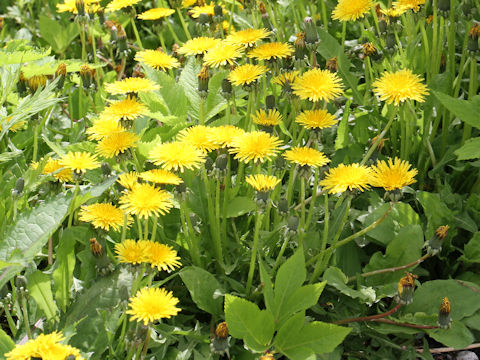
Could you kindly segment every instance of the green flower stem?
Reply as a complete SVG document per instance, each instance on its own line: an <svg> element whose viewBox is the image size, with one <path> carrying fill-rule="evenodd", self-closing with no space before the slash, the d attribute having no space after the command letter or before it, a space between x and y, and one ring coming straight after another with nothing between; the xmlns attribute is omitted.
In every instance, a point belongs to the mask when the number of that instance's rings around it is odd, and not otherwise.
<svg viewBox="0 0 480 360"><path fill-rule="evenodd" d="M420 22L420 29L422 37L422 45L424 46L425 56L425 60L430 59L430 50L428 38L425 28L425 21L423 18ZM426 66L425 71L427 75L427 83L429 83L431 79L431 71L432 70L427 67Z"/></svg>
<svg viewBox="0 0 480 360"><path fill-rule="evenodd" d="M301 210L300 223L300 227L303 231L303 235L305 230L304 228L306 217L305 197L305 177L301 175L300 182L300 192Z"/></svg>
<svg viewBox="0 0 480 360"><path fill-rule="evenodd" d="M341 41L342 53L346 52L345 51L345 47L346 33L346 29L347 23L346 21L342 21L342 26Z"/></svg>
<svg viewBox="0 0 480 360"><path fill-rule="evenodd" d="M140 172L142 171L142 167L136 155L136 151L135 150L131 152L133 161L134 161L135 166L137 171Z"/></svg>
<svg viewBox="0 0 480 360"><path fill-rule="evenodd" d="M15 337L17 333L17 329L14 321L10 312L8 304L5 303L4 305L5 317L6 315L8 325L13 337Z"/></svg>
<svg viewBox="0 0 480 360"><path fill-rule="evenodd" d="M69 229L72 225L73 221L74 212L76 208L75 204L79 191L79 184L78 179L75 183L75 187L74 192L70 205L69 216L67 226Z"/></svg>
<svg viewBox="0 0 480 360"><path fill-rule="evenodd" d="M171 34L174 39L174 40L177 44L181 44L182 43L173 29L169 21L167 20L164 22L166 23L169 30Z"/></svg>
<svg viewBox="0 0 480 360"><path fill-rule="evenodd" d="M458 97L461 86L461 81L463 77L464 72L466 68L466 62L470 60L470 58L468 55L467 48L469 36L469 32L465 31L464 39L461 53L462 53L460 62L459 66L459 70L456 78L453 84L454 90L453 97L457 98ZM465 29L470 29L472 25L472 20L471 20L466 23Z"/></svg>
<svg viewBox="0 0 480 360"><path fill-rule="evenodd" d="M320 1L321 11L321 15L323 24L326 32L328 32L328 21L326 8L325 1Z"/></svg>
<svg viewBox="0 0 480 360"><path fill-rule="evenodd" d="M313 274L310 280L312 284L320 273L321 269L321 263L322 263L327 244L329 228L329 208L328 193L324 193L324 226L322 240L320 253L317 256L316 263ZM315 259L311 258L311 263L313 263Z"/></svg>
<svg viewBox="0 0 480 360"><path fill-rule="evenodd" d="M287 202L290 207L290 205L292 200L293 192L293 187L296 175L297 175L296 167L292 167L289 172L289 178L287 188Z"/></svg>
<svg viewBox="0 0 480 360"><path fill-rule="evenodd" d="M191 35L186 24L182 13L181 12L180 8L177 8L177 12L183 29L186 36L187 40L190 40L191 39Z"/></svg>
<svg viewBox="0 0 480 360"><path fill-rule="evenodd" d="M247 110L244 121L244 127L242 127L248 131L250 131L251 130L252 122L251 116L253 104L255 101L255 92L250 90L248 98Z"/></svg>
<svg viewBox="0 0 480 360"><path fill-rule="evenodd" d="M254 232L253 245L250 262L249 270L247 279L246 292L247 295L250 295L254 272L255 268L257 252L258 250L259 234L263 216L257 209L256 216Z"/></svg>
<svg viewBox="0 0 480 360"><path fill-rule="evenodd" d="M431 75L431 79L437 73L436 68L436 59L439 55L438 50L437 52L438 42L438 31L437 33L438 25L437 4L437 0L433 0L433 4L432 7L433 11L432 30L433 35L432 36L432 44L431 63L430 61L431 67L430 73Z"/></svg>
<svg viewBox="0 0 480 360"><path fill-rule="evenodd" d="M30 327L28 313L28 306L27 302L26 295L27 294L24 293L20 294L21 302L21 306L24 324L25 326L28 339L33 339Z"/></svg>
<svg viewBox="0 0 480 360"><path fill-rule="evenodd" d="M318 169L315 169L313 190L311 198L311 202L308 213L306 221L304 226L305 232L306 233L307 232L313 218L313 215L315 211L315 204L317 196L318 187L319 179L319 173ZM306 204L306 199L302 200L302 205L305 206Z"/></svg>
<svg viewBox="0 0 480 360"><path fill-rule="evenodd" d="M155 241L157 229L157 224L159 220L155 215L153 218L153 226L152 230L151 239L152 242Z"/></svg>
<svg viewBox="0 0 480 360"><path fill-rule="evenodd" d="M477 87L477 62L473 60L473 56L470 60L470 78L469 83L468 98L471 99L476 95ZM464 125L464 129L462 139L462 144L471 137L472 129L471 125L465 123Z"/></svg>
<svg viewBox="0 0 480 360"><path fill-rule="evenodd" d="M227 240L227 225L228 221L227 216L227 212L229 199L229 195L231 184L231 159L230 155L227 154L228 161L227 162L227 169L224 181L225 186L222 213L222 235L223 239Z"/></svg>
<svg viewBox="0 0 480 360"><path fill-rule="evenodd" d="M285 237L284 242L283 242L278 255L277 256L273 269L272 268L272 273L275 273L280 264L287 246L290 239L290 237L289 235L285 235Z"/></svg>
<svg viewBox="0 0 480 360"><path fill-rule="evenodd" d="M180 209L181 217L183 217L182 225L186 240L189 246L190 255L195 266L203 267L201 260L200 253L198 247L198 240L194 232L193 225L192 227L191 221L188 215L186 199L180 201Z"/></svg>
<svg viewBox="0 0 480 360"><path fill-rule="evenodd" d="M157 33L160 41L160 43L164 52L166 53L167 51L167 49L163 35L163 33L159 28Z"/></svg>
<svg viewBox="0 0 480 360"><path fill-rule="evenodd" d="M121 238L121 242L123 242L126 238L126 233L128 225L128 214L126 213L124 213L124 220L122 230Z"/></svg>
<svg viewBox="0 0 480 360"><path fill-rule="evenodd" d="M149 231L148 227L149 219L147 216L144 220L144 240L148 240L148 235Z"/></svg>
<svg viewBox="0 0 480 360"><path fill-rule="evenodd" d="M85 31L85 24L82 22L78 22L78 24L80 36L82 51L82 53L81 58L84 63L87 59L86 52L86 47L85 34L84 29Z"/></svg>
<svg viewBox="0 0 480 360"><path fill-rule="evenodd" d="M33 145L33 149L32 162L36 162L37 161L38 145L38 136L39 126L38 121L35 121L34 126Z"/></svg>
<svg viewBox="0 0 480 360"><path fill-rule="evenodd" d="M147 330L146 338L145 339L142 354L140 359L144 359L146 355L148 348L149 342L151 335L151 324L149 324Z"/></svg>
<svg viewBox="0 0 480 360"><path fill-rule="evenodd" d="M141 50L144 50L142 42L140 37L139 34L138 30L135 23L135 18L133 17L129 19L132 26L132 28L134 32L136 40Z"/></svg>
<svg viewBox="0 0 480 360"><path fill-rule="evenodd" d="M231 31L232 26L233 22L233 17L235 5L235 1L232 0L229 14L230 14L229 18L229 22L228 33L232 32Z"/></svg>
<svg viewBox="0 0 480 360"><path fill-rule="evenodd" d="M226 246L226 237L221 236L223 235L221 231L221 214L222 216L220 209L220 176L216 176L215 197L215 220L216 232L218 235L220 242L220 246L222 249L222 254L223 252L223 246Z"/></svg>
<svg viewBox="0 0 480 360"><path fill-rule="evenodd" d="M199 118L199 125L205 125L205 100L202 96L200 101Z"/></svg>
<svg viewBox="0 0 480 360"><path fill-rule="evenodd" d="M455 56L455 35L456 31L455 22L455 15L456 11L453 10L457 8L456 7L455 0L450 0L450 7L451 11L449 13L449 24L447 23L445 24L447 33L448 47L447 46L448 53L447 64L447 68L453 78L455 74L455 67L456 63Z"/></svg>
<svg viewBox="0 0 480 360"><path fill-rule="evenodd" d="M138 237L139 239L143 239L143 233L142 229L141 222L140 218L138 216L136 217L138 232Z"/></svg>
<svg viewBox="0 0 480 360"><path fill-rule="evenodd" d="M234 197L238 194L241 184L242 186L244 173L245 167L245 163L242 161L240 161L239 164L236 178L235 182L235 186L232 192L232 197Z"/></svg>

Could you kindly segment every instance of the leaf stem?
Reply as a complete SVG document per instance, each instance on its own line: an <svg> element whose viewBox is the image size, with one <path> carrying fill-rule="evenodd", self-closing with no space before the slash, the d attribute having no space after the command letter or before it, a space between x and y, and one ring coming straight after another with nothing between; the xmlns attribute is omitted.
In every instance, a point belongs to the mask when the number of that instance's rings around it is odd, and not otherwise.
<svg viewBox="0 0 480 360"><path fill-rule="evenodd" d="M256 214L256 218L254 232L253 244L250 262L249 270L247 279L246 292L247 296L250 295L253 278L255 268L257 252L258 251L259 233L263 216L257 208Z"/></svg>

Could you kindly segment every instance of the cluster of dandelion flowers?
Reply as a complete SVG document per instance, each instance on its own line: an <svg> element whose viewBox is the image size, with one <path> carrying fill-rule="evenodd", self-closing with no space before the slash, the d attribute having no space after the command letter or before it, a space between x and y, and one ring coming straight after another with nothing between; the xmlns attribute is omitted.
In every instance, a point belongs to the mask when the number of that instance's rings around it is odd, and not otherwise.
<svg viewBox="0 0 480 360"><path fill-rule="evenodd" d="M252 115L252 119L255 124L265 126L274 126L279 125L282 121L282 115L275 109L270 109L266 111L262 109L261 109L257 111L255 115Z"/></svg>
<svg viewBox="0 0 480 360"><path fill-rule="evenodd" d="M197 37L187 41L183 46L178 49L178 53L184 55L195 56L204 54L211 49L215 47L221 43L221 39L218 39L210 37Z"/></svg>
<svg viewBox="0 0 480 360"><path fill-rule="evenodd" d="M91 223L95 228L100 228L109 231L111 227L115 232L120 230L124 223L124 212L120 209L110 203L96 203L98 204L85 205L81 207L79 214L79 219L82 221Z"/></svg>
<svg viewBox="0 0 480 360"><path fill-rule="evenodd" d="M195 19L199 18L201 14L205 14L209 16L214 16L215 12L214 7L215 9L215 4L207 4L209 5L197 6L193 7L189 12L190 15ZM222 7L223 13L226 10Z"/></svg>
<svg viewBox="0 0 480 360"><path fill-rule="evenodd" d="M204 56L204 64L210 67L214 68L226 65L232 65L236 59L242 56L241 48L237 46L222 42L210 49Z"/></svg>
<svg viewBox="0 0 480 360"><path fill-rule="evenodd" d="M126 311L127 314L132 315L131 320L135 320L142 322L146 325L155 321L165 318L170 318L177 315L182 310L176 307L179 301L177 298L173 297L172 293L162 288L141 288L135 296L129 299L129 307L131 308Z"/></svg>
<svg viewBox="0 0 480 360"><path fill-rule="evenodd" d="M173 9L167 8L153 8L142 13L137 16L139 19L146 20L157 20L162 19L171 15L175 12Z"/></svg>
<svg viewBox="0 0 480 360"><path fill-rule="evenodd" d="M167 245L148 240L141 240L137 241L129 239L115 245L115 250L117 257L121 263L129 263L134 265L142 263L149 263L153 269L155 267L160 271L172 271L181 266L180 259L177 255L177 251Z"/></svg>
<svg viewBox="0 0 480 360"><path fill-rule="evenodd" d="M258 60L272 60L286 58L290 56L294 53L294 49L291 45L287 43L275 42L270 42L272 43L267 43L260 45L252 50L248 53L248 57L257 59Z"/></svg>
<svg viewBox="0 0 480 360"><path fill-rule="evenodd" d="M156 165L160 166L166 170L171 170L183 172L187 169L191 170L200 168L204 164L206 155L203 151L198 149L194 145L184 142L176 141L174 142L158 144L149 152L149 159Z"/></svg>
<svg viewBox="0 0 480 360"><path fill-rule="evenodd" d="M65 338L62 333L56 332L48 334L40 334L34 339L30 339L25 343L17 346L10 351L4 354L6 360L18 360L41 359L64 359L71 358L77 360L83 360L84 358L80 355L80 351L72 346L60 343L65 340Z"/></svg>
<svg viewBox="0 0 480 360"><path fill-rule="evenodd" d="M303 100L307 99L313 102L317 102L322 100L329 101L339 96L343 93L343 86L340 78L336 74L327 70L313 69L306 72L293 83L292 86L295 95L299 96Z"/></svg>
<svg viewBox="0 0 480 360"><path fill-rule="evenodd" d="M183 180L175 174L166 170L160 169L152 169L139 174L139 177L146 181L158 184L173 185L178 185L184 182Z"/></svg>
<svg viewBox="0 0 480 360"><path fill-rule="evenodd" d="M247 163L250 161L263 162L270 160L276 156L282 143L279 138L262 131L253 131L251 132L247 132L242 135L235 138L232 142L229 152L235 155L235 159Z"/></svg>
<svg viewBox="0 0 480 360"><path fill-rule="evenodd" d="M234 85L238 86L242 86L249 85L253 83L264 74L267 72L267 68L265 66L261 65L246 64L236 67L228 76L228 80Z"/></svg>
<svg viewBox="0 0 480 360"><path fill-rule="evenodd" d="M425 102L425 96L428 95L428 89L426 85L422 83L422 78L408 69L404 69L394 72L390 72L386 71L381 77L381 78L373 82L373 92L379 97L381 101L385 101L389 104L393 103L396 106L407 100L414 100L420 102Z"/></svg>
<svg viewBox="0 0 480 360"><path fill-rule="evenodd" d="M107 12L111 12L119 10L126 8L131 7L141 1L142 0L112 0L105 8L106 13Z"/></svg>
<svg viewBox="0 0 480 360"><path fill-rule="evenodd" d="M320 167L325 165L329 163L330 161L323 153L315 149L306 147L294 147L284 152L283 156L287 160L301 166Z"/></svg>
<svg viewBox="0 0 480 360"><path fill-rule="evenodd" d="M355 190L362 191L370 188L369 184L371 179L371 168L356 163L348 165L342 164L337 167L329 170L324 179L320 181L320 185L327 189L329 193L342 193L348 190L352 191Z"/></svg>
<svg viewBox="0 0 480 360"><path fill-rule="evenodd" d="M117 95L133 93L145 92L152 91L160 89L159 85L150 80L145 78L132 77L110 83L105 85L105 91L113 95Z"/></svg>
<svg viewBox="0 0 480 360"><path fill-rule="evenodd" d="M59 159L55 159L49 158L42 171L42 174L47 175L51 175L57 180L61 182L69 182L73 181L73 172L71 168L66 168L61 164Z"/></svg>
<svg viewBox="0 0 480 360"><path fill-rule="evenodd" d="M107 136L102 139L97 145L96 149L99 154L106 158L112 158L128 150L128 149L135 148L139 139L137 135L131 132L123 131L125 132L117 132Z"/></svg>
<svg viewBox="0 0 480 360"><path fill-rule="evenodd" d="M187 128L180 131L177 136L177 140L183 143L187 143L192 145L203 152L206 153L215 149L218 147L212 140L210 136L209 136L212 130L212 128L202 125L196 125Z"/></svg>
<svg viewBox="0 0 480 360"><path fill-rule="evenodd" d="M114 119L113 117L104 113L99 119L94 120L93 125L85 130L90 140L100 140L107 136L117 132L122 132L126 130L126 129L122 127L119 121Z"/></svg>
<svg viewBox="0 0 480 360"><path fill-rule="evenodd" d="M138 183L139 176L138 172L134 171L130 171L122 174L118 176L117 182L124 188L128 190L130 190L134 188Z"/></svg>
<svg viewBox="0 0 480 360"><path fill-rule="evenodd" d="M161 69L161 70L165 71L174 68L179 68L180 64L177 59L172 56L167 54L160 50L152 50L148 49L150 50L145 50L137 52L134 59L139 62L143 63L157 70Z"/></svg>
<svg viewBox="0 0 480 360"><path fill-rule="evenodd" d="M211 133L208 135L210 140L212 141L220 147L224 148L227 147L231 147L233 140L237 137L244 134L246 132L240 128L233 125L224 125L220 126L211 128Z"/></svg>
<svg viewBox="0 0 480 360"><path fill-rule="evenodd" d="M69 12L74 14L78 14L78 10L76 4L77 0L65 0L64 3L59 4L55 5L57 6L57 12L61 13L65 12ZM83 0L85 8L85 12L90 13L95 13L100 9L100 5L98 5L99 0Z"/></svg>
<svg viewBox="0 0 480 360"><path fill-rule="evenodd" d="M100 166L100 162L98 161L96 156L86 152L70 152L60 158L60 165L69 169L78 174L86 172L88 170L96 169Z"/></svg>
<svg viewBox="0 0 480 360"><path fill-rule="evenodd" d="M250 175L245 178L245 181L250 185L256 190L260 192L266 192L274 189L280 182L282 180L274 176L259 174L255 174L257 175Z"/></svg>
<svg viewBox="0 0 480 360"><path fill-rule="evenodd" d="M395 157L393 161L390 157L386 163L383 159L379 161L372 167L372 172L371 185L375 187L382 187L388 191L398 190L417 181L414 178L418 173L415 168L411 169L411 164L407 161Z"/></svg>
<svg viewBox="0 0 480 360"><path fill-rule="evenodd" d="M308 129L318 130L331 127L335 125L338 121L334 115L330 114L327 110L321 109L315 110L308 110L303 112L299 114L295 120L297 123L303 126Z"/></svg>
<svg viewBox="0 0 480 360"><path fill-rule="evenodd" d="M393 3L393 8L403 12L411 9L415 12L419 12L420 6L425 4L425 0L398 0Z"/></svg>
<svg viewBox="0 0 480 360"><path fill-rule="evenodd" d="M354 21L360 18L363 18L365 14L369 11L373 4L372 0L339 0L337 4L332 13L332 19L343 21Z"/></svg>
<svg viewBox="0 0 480 360"><path fill-rule="evenodd" d="M235 45L247 47L253 47L258 41L262 40L267 37L272 33L264 28L261 29L246 29L234 32L228 36L225 41L228 43Z"/></svg>
<svg viewBox="0 0 480 360"><path fill-rule="evenodd" d="M165 190L161 190L150 184L146 183L139 183L129 190L125 191L123 196L120 199L121 208L130 214L134 214L145 219L153 215L157 216L167 214L173 206L172 195Z"/></svg>

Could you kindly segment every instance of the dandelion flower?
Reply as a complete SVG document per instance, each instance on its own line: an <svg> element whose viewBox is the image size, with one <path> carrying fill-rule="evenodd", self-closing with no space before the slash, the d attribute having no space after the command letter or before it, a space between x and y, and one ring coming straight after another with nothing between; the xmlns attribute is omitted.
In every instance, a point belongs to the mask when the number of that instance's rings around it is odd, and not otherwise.
<svg viewBox="0 0 480 360"><path fill-rule="evenodd" d="M153 170L146 171L139 174L139 177L146 181L158 184L178 185L184 182L182 179L173 173L162 169L151 169Z"/></svg>
<svg viewBox="0 0 480 360"><path fill-rule="evenodd" d="M20 120L12 125L8 128L8 131L15 132L23 128L26 123L24 120ZM12 118L12 116L5 119L5 124L7 127ZM0 131L2 130L2 126L0 123Z"/></svg>
<svg viewBox="0 0 480 360"><path fill-rule="evenodd" d="M148 114L148 109L145 104L141 103L134 97L129 96L123 100L117 101L112 101L103 111L100 116L100 117L112 119L117 121L124 120L134 120L141 116Z"/></svg>
<svg viewBox="0 0 480 360"><path fill-rule="evenodd" d="M371 185L377 187L382 187L388 191L397 190L416 182L414 178L418 173L416 169L411 169L411 164L407 161L395 157L394 161L390 158L388 159L388 163L382 160L378 161L376 165L372 166L372 174Z"/></svg>
<svg viewBox="0 0 480 360"><path fill-rule="evenodd" d="M341 193L348 190L352 191L355 190L362 191L370 188L369 184L371 179L371 169L363 165L356 163L349 165L341 164L337 167L329 170L324 179L320 181L320 185L329 191L329 193Z"/></svg>
<svg viewBox="0 0 480 360"><path fill-rule="evenodd" d="M242 56L241 48L237 46L232 45L222 42L212 48L205 54L204 59L204 64L210 67L214 67L214 68L229 64L232 65L236 59Z"/></svg>
<svg viewBox="0 0 480 360"><path fill-rule="evenodd" d="M189 12L189 13L192 17L196 19L200 17L201 14L205 14L209 16L214 16L214 12L215 4L207 4L209 5L200 6L196 6L192 8ZM222 8L224 12L225 10L226 9Z"/></svg>
<svg viewBox="0 0 480 360"><path fill-rule="evenodd" d="M147 253L146 250L148 244L144 241L138 241L127 239L122 242L115 245L115 252L120 263L129 263L134 265L139 264L145 262Z"/></svg>
<svg viewBox="0 0 480 360"><path fill-rule="evenodd" d="M234 32L226 38L226 42L234 45L247 47L252 47L259 41L269 36L271 32L264 28L260 29L246 29Z"/></svg>
<svg viewBox="0 0 480 360"><path fill-rule="evenodd" d="M341 95L343 86L339 77L335 74L327 70L313 69L304 73L292 86L295 94L304 100L307 99L313 102L321 101L322 100L329 101Z"/></svg>
<svg viewBox="0 0 480 360"><path fill-rule="evenodd" d="M125 191L123 196L120 199L121 208L130 214L134 214L145 219L153 215L157 216L167 214L173 206L172 195L165 190L161 190L152 185L147 183L135 185L131 190Z"/></svg>
<svg viewBox="0 0 480 360"><path fill-rule="evenodd" d="M123 226L124 220L124 212L120 209L110 203L96 203L98 204L86 205L82 206L78 216L81 221L92 223L95 228L100 228L109 231L111 227L113 230L117 231Z"/></svg>
<svg viewBox="0 0 480 360"><path fill-rule="evenodd" d="M208 134L209 139L220 147L230 147L234 139L239 136L244 134L245 132L244 130L235 126L231 125L222 125L224 126L212 127L212 130L210 134Z"/></svg>
<svg viewBox="0 0 480 360"><path fill-rule="evenodd" d="M124 132L126 129L122 127L118 120L113 119L111 116L104 114L106 116L100 116L100 118L94 121L92 126L86 129L86 134L90 136L88 138L91 140L100 140L109 135L119 132Z"/></svg>
<svg viewBox="0 0 480 360"><path fill-rule="evenodd" d="M148 10L138 15L138 18L144 20L158 20L167 17L171 15L175 12L175 10L168 8L154 8L149 10Z"/></svg>
<svg viewBox="0 0 480 360"><path fill-rule="evenodd" d="M180 131L177 136L177 140L184 143L188 143L192 145L203 152L206 153L215 149L218 147L211 139L208 135L212 132L211 128L203 125L195 125L187 128Z"/></svg>
<svg viewBox="0 0 480 360"><path fill-rule="evenodd" d="M192 144L177 141L175 142L165 143L157 145L152 149L149 155L149 159L156 165L160 166L166 170L171 170L183 172L185 168L191 170L200 168L205 161L206 154L203 151L198 149Z"/></svg>
<svg viewBox="0 0 480 360"><path fill-rule="evenodd" d="M98 143L97 148L97 152L101 155L106 158L112 158L122 153L131 148L135 148L137 146L136 144L139 138L135 133L124 131L126 132L121 132L113 133L105 137Z"/></svg>
<svg viewBox="0 0 480 360"><path fill-rule="evenodd" d="M55 5L57 6L57 12L61 13L65 12L69 12L74 14L78 14L78 10L76 6L76 1L78 0L65 0L63 3ZM100 7L97 3L101 0L84 0L85 12L88 13L96 13Z"/></svg>
<svg viewBox="0 0 480 360"><path fill-rule="evenodd" d="M277 59L286 58L290 56L294 53L294 49L291 45L287 43L275 42L266 43L259 46L255 48L248 53L248 57L252 58L256 58L258 60L273 60Z"/></svg>
<svg viewBox="0 0 480 360"><path fill-rule="evenodd" d="M159 85L148 79L144 78L132 77L110 83L105 85L105 90L109 93L113 95L125 94L152 91L160 89Z"/></svg>
<svg viewBox="0 0 480 360"><path fill-rule="evenodd" d="M192 6L196 4L197 2L197 0L182 0L182 8L187 8Z"/></svg>
<svg viewBox="0 0 480 360"><path fill-rule="evenodd" d="M181 64L173 56L169 55L162 51L158 50L145 50L137 52L134 59L139 62L141 62L157 70L161 69L161 70L165 71L174 68L178 68Z"/></svg>
<svg viewBox="0 0 480 360"><path fill-rule="evenodd" d="M261 109L257 111L255 115L252 115L253 122L258 125L267 126L274 126L279 125L282 121L282 115L275 109L270 109L266 111L262 109Z"/></svg>
<svg viewBox="0 0 480 360"><path fill-rule="evenodd" d="M393 18L395 18L400 16L407 10L403 10L399 8L397 8L391 7L393 8L381 9L380 12L388 17Z"/></svg>
<svg viewBox="0 0 480 360"><path fill-rule="evenodd" d="M272 82L279 85L283 87L290 85L290 86L298 79L299 75L298 71L289 71L291 72L286 72L282 73L279 75L275 76L272 80Z"/></svg>
<svg viewBox="0 0 480 360"><path fill-rule="evenodd" d="M105 8L106 13L107 12L112 12L118 10L120 10L124 8L131 7L141 1L142 0L112 0Z"/></svg>
<svg viewBox="0 0 480 360"><path fill-rule="evenodd" d="M420 6L425 4L425 0L398 0L393 3L394 10L395 8L398 11L404 12L411 9L415 12L419 12Z"/></svg>
<svg viewBox="0 0 480 360"><path fill-rule="evenodd" d="M306 147L294 147L286 151L283 155L285 159L301 166L320 167L325 165L331 161L321 152L315 149Z"/></svg>
<svg viewBox="0 0 480 360"><path fill-rule="evenodd" d="M261 174L257 174L255 175L250 175L246 177L245 181L250 185L256 190L262 192L266 192L274 189L277 184L282 180L274 176L265 175Z"/></svg>
<svg viewBox="0 0 480 360"><path fill-rule="evenodd" d="M332 18L336 20L345 21L354 21L360 18L363 18L373 5L372 0L339 0L335 8L332 13Z"/></svg>
<svg viewBox="0 0 480 360"><path fill-rule="evenodd" d="M162 318L170 318L177 315L182 310L176 307L179 301L177 298L173 297L172 293L162 288L141 288L135 296L129 299L129 305L130 309L125 312L132 316L131 321L135 320L142 322L146 325Z"/></svg>
<svg viewBox="0 0 480 360"><path fill-rule="evenodd" d="M338 122L334 115L330 114L327 110L319 109L317 110L308 110L303 112L298 115L295 121L303 126L308 129L319 129L328 128L333 126Z"/></svg>
<svg viewBox="0 0 480 360"><path fill-rule="evenodd" d="M69 169L77 173L82 173L87 171L85 170L97 169L100 165L100 164L96 156L86 152L70 152L60 158L60 165Z"/></svg>
<svg viewBox="0 0 480 360"><path fill-rule="evenodd" d="M426 85L422 83L422 78L408 69L404 69L396 72L390 72L386 71L381 78L377 80L372 84L374 93L379 97L381 101L385 101L389 104L393 103L397 106L406 100L414 100L420 102L425 102L425 96L428 95L428 89Z"/></svg>
<svg viewBox="0 0 480 360"><path fill-rule="evenodd" d="M246 64L236 67L228 76L228 78L233 85L240 86L248 85L256 81L262 75L267 72L267 67L260 65Z"/></svg>
<svg viewBox="0 0 480 360"><path fill-rule="evenodd" d="M173 271L177 267L181 267L180 259L177 255L177 251L169 246L157 242L149 241L145 241L146 245L145 252L146 256L144 261L150 263L152 268L156 267L160 271Z"/></svg>
<svg viewBox="0 0 480 360"><path fill-rule="evenodd" d="M50 158L45 165L44 169L42 170L42 174L47 175L51 175L57 180L61 182L69 182L73 181L73 173L72 169L66 168L61 164L59 159L54 159Z"/></svg>
<svg viewBox="0 0 480 360"><path fill-rule="evenodd" d="M134 188L138 183L139 174L134 171L130 171L132 172L127 172L122 174L118 176L117 182L123 187L128 190L130 190Z"/></svg>
<svg viewBox="0 0 480 360"><path fill-rule="evenodd" d="M187 41L183 46L178 49L178 54L189 55L203 55L208 51L221 43L221 39L217 39L210 37L197 37Z"/></svg>
<svg viewBox="0 0 480 360"><path fill-rule="evenodd" d="M244 134L235 138L232 142L231 148L228 152L235 154L235 159L247 163L252 160L256 162L259 161L262 163L275 157L279 151L280 144L282 144L278 137L274 136L262 131L254 131L252 132L247 132Z"/></svg>

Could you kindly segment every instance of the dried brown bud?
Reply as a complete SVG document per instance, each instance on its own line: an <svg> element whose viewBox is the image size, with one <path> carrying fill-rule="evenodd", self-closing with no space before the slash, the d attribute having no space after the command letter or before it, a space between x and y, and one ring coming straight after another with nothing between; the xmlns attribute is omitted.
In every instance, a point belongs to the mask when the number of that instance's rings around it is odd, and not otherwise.
<svg viewBox="0 0 480 360"><path fill-rule="evenodd" d="M33 92L37 91L38 88L41 88L45 86L47 81L47 77L43 75L38 75L28 78L27 81L28 85L31 91Z"/></svg>
<svg viewBox="0 0 480 360"><path fill-rule="evenodd" d="M98 256L102 255L102 247L96 238L91 238L90 241L90 249L93 255L98 257Z"/></svg>
<svg viewBox="0 0 480 360"><path fill-rule="evenodd" d="M373 44L369 42L368 42L364 44L363 45L363 52L365 56L371 56L377 54L377 50Z"/></svg>
<svg viewBox="0 0 480 360"><path fill-rule="evenodd" d="M216 337L220 339L226 339L228 336L229 335L227 323L225 322L221 322L217 327L215 333Z"/></svg>
<svg viewBox="0 0 480 360"><path fill-rule="evenodd" d="M66 76L67 72L67 65L64 63L60 63L57 68L56 72L56 76Z"/></svg>
<svg viewBox="0 0 480 360"><path fill-rule="evenodd" d="M331 72L333 72L333 73L338 71L338 66L337 57L333 57L333 58L327 60L326 64L326 68Z"/></svg>
<svg viewBox="0 0 480 360"><path fill-rule="evenodd" d="M259 4L259 10L262 15L267 13L266 7L264 2L262 1L260 1Z"/></svg>
<svg viewBox="0 0 480 360"><path fill-rule="evenodd" d="M438 320L437 321L439 326L443 328L447 328L450 327L451 322L450 311L451 313L451 308L449 298L445 297L442 302L438 316Z"/></svg>
<svg viewBox="0 0 480 360"><path fill-rule="evenodd" d="M478 23L474 24L476 25L473 25L469 32L470 37L474 39L477 39L479 37L480 33L480 28Z"/></svg>
<svg viewBox="0 0 480 360"><path fill-rule="evenodd" d="M399 303L403 304L407 304L411 303L413 299L413 295L415 287L415 279L419 276L406 272L406 276L401 278L398 284L398 293Z"/></svg>

